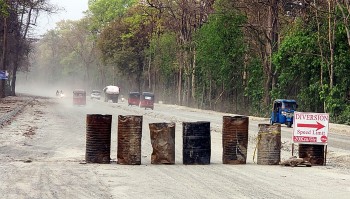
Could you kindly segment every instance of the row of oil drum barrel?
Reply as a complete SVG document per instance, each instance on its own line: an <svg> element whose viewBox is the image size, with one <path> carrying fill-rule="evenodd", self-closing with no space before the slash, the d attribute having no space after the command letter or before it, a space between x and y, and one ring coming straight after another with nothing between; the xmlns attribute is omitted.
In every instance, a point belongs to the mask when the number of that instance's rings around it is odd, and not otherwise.
<svg viewBox="0 0 350 199"><path fill-rule="evenodd" d="M86 120L86 146L85 161L88 163L110 163L111 135L112 115L88 114ZM223 116L222 140L223 150L222 160L224 164L245 164L247 159L249 117L243 116ZM118 115L117 150L117 164L137 165L141 164L142 116L128 115ZM211 152L211 137L210 122L204 121L196 122L183 122L182 126L183 146L183 164L210 164ZM149 123L150 134L153 151L151 155L151 164L175 164L175 123ZM281 142L281 125L259 124L259 129L257 143L257 164L272 165L279 164L280 160ZM303 145L299 144L299 158L305 158L314 165L322 165L324 161L324 150L320 149L319 145Z"/></svg>

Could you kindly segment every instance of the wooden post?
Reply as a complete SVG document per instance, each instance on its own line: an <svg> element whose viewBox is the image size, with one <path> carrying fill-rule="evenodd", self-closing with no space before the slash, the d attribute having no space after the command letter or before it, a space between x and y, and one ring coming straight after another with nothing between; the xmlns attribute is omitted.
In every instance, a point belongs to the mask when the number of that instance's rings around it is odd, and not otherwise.
<svg viewBox="0 0 350 199"><path fill-rule="evenodd" d="M324 166L326 166L327 158L327 143L325 146L324 155L325 159L324 160Z"/></svg>

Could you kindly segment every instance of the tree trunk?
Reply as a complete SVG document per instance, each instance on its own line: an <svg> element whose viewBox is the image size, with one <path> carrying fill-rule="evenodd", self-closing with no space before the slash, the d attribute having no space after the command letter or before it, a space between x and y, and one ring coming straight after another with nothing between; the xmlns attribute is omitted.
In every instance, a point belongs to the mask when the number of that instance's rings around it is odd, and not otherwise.
<svg viewBox="0 0 350 199"><path fill-rule="evenodd" d="M6 71L6 61L7 43L7 19L8 18L4 17L3 28L4 29L3 36L2 53L1 66L1 70ZM6 80L2 79L4 80L0 80L0 98L4 98L5 96L5 88Z"/></svg>
<svg viewBox="0 0 350 199"><path fill-rule="evenodd" d="M18 62L17 65L14 65L14 70L13 68L14 73L13 71L11 82L11 87L10 96L16 96L15 90L16 86L16 78L17 74L16 76L17 73L15 71L17 71L18 67Z"/></svg>
<svg viewBox="0 0 350 199"><path fill-rule="evenodd" d="M342 14L344 26L345 30L346 30L347 38L348 45L350 46L350 35L349 24L349 20L348 20L350 16L350 6L349 1L346 1L346 5L343 5L348 9L345 11L343 7L344 6L338 1L340 0L337 0L337 5L340 10Z"/></svg>
<svg viewBox="0 0 350 199"><path fill-rule="evenodd" d="M191 92L192 90L191 94L191 98L192 100L190 101L194 101L195 100L196 88L195 76L196 68L196 49L194 49L193 54L193 68L191 78L191 85L192 83L191 88L192 86Z"/></svg>
<svg viewBox="0 0 350 199"><path fill-rule="evenodd" d="M328 8L329 6L328 15L328 33L329 43L330 57L329 70L330 88L331 89L333 88L334 82L334 42L334 38L336 19L334 18L333 17L331 13L334 13L334 6L330 0L328 0ZM333 23L332 21L333 18Z"/></svg>
<svg viewBox="0 0 350 199"><path fill-rule="evenodd" d="M274 52L278 49L278 0L272 0L271 2L271 6L269 6L268 17L267 29L268 41L266 47L267 59L266 57L265 64L265 73L267 77L265 85L265 97L264 101L266 106L270 106L268 105L272 102L271 101L270 91L274 88L277 83L277 72L274 68L272 62L272 56Z"/></svg>

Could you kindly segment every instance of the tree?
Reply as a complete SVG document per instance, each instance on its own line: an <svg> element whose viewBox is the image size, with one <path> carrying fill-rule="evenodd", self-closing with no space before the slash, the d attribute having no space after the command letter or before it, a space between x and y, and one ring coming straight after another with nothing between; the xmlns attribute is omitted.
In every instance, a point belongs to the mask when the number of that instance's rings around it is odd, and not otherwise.
<svg viewBox="0 0 350 199"><path fill-rule="evenodd" d="M177 42L180 47L177 54L177 69L176 73L177 77L177 99L179 104L183 104L183 100L186 105L190 105L195 97L195 67L196 69L195 60L195 49L192 36L202 25L206 20L209 14L212 10L214 0L198 1L194 0L190 1L183 0L169 1L159 1L147 0L147 2L150 7L158 10L160 17L158 18L162 20L163 27L175 33L177 37Z"/></svg>
<svg viewBox="0 0 350 199"><path fill-rule="evenodd" d="M21 67L28 66L29 62L28 57L30 50L30 42L33 40L28 37L31 27L36 24L36 20L38 16L39 12L53 12L53 7L44 0L39 0L23 1L17 0L15 1L2 1L1 6L2 13L4 13L4 9L8 15L4 15L2 25L3 23L2 39L3 43L2 54L2 69L9 71L10 76L8 81L11 86L9 95L15 95L16 76L17 72ZM0 94L0 98L5 96L5 85L4 81L1 81ZM7 46L7 44L11 44L11 47Z"/></svg>
<svg viewBox="0 0 350 199"><path fill-rule="evenodd" d="M215 14L209 16L208 22L201 27L197 33L196 45L197 70L197 83L203 88L197 90L198 99L201 99L200 104L203 104L203 107L212 109L215 108L224 111L230 110L237 112L244 112L239 107L239 103L243 103L243 97L244 89L241 85L245 85L244 80L244 58L245 48L242 29L241 27L244 22L244 16L240 15L238 11L232 7L230 5L229 1L224 0L220 0L215 3Z"/></svg>
<svg viewBox="0 0 350 199"><path fill-rule="evenodd" d="M141 78L145 62L145 50L149 45L149 36L152 29L152 24L146 16L142 15L142 10L138 7L134 7L129 9L127 13L122 17L117 18L106 27L102 32L98 42L99 48L101 52L103 63L117 68L119 72L123 75L136 80L138 89L140 89L141 83ZM115 74L118 71L114 71Z"/></svg>

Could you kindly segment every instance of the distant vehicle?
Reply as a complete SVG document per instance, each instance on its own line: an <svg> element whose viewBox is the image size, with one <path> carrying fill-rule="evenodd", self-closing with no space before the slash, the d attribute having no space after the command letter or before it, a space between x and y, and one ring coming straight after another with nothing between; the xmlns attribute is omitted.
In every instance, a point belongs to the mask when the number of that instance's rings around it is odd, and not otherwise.
<svg viewBox="0 0 350 199"><path fill-rule="evenodd" d="M86 105L86 91L82 89L77 89L73 90L73 105Z"/></svg>
<svg viewBox="0 0 350 199"><path fill-rule="evenodd" d="M130 92L129 94L128 101L128 105L131 106L136 105L134 106L139 106L140 100L140 93L138 92Z"/></svg>
<svg viewBox="0 0 350 199"><path fill-rule="evenodd" d="M65 95L61 89L60 94L61 99L62 98L66 96Z"/></svg>
<svg viewBox="0 0 350 199"><path fill-rule="evenodd" d="M97 90L92 90L91 95L90 93L90 98L93 99L95 99L100 100L101 98L101 91Z"/></svg>
<svg viewBox="0 0 350 199"><path fill-rule="evenodd" d="M112 100L113 103L117 103L118 101L118 100L120 89L119 87L110 85L111 86L107 86L102 90L104 91L105 99L104 101L107 102L110 100Z"/></svg>
<svg viewBox="0 0 350 199"><path fill-rule="evenodd" d="M278 123L287 125L287 127L292 127L293 123L294 113L295 112L298 106L295 100L289 99L275 99L273 103L273 109L271 115L270 122L271 124Z"/></svg>
<svg viewBox="0 0 350 199"><path fill-rule="evenodd" d="M139 107L141 108L145 108L145 109L149 108L153 110L154 108L154 94L150 92L144 92L141 94Z"/></svg>

